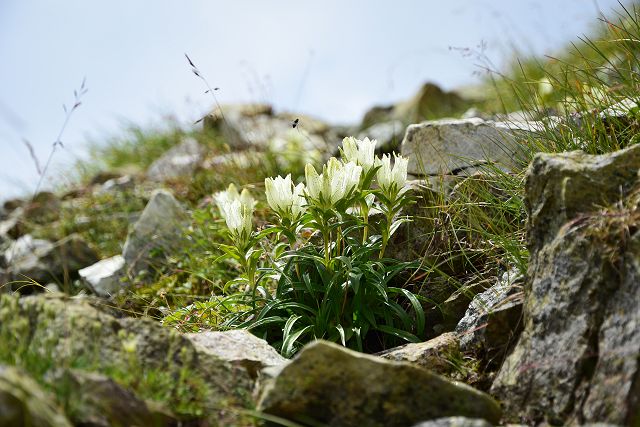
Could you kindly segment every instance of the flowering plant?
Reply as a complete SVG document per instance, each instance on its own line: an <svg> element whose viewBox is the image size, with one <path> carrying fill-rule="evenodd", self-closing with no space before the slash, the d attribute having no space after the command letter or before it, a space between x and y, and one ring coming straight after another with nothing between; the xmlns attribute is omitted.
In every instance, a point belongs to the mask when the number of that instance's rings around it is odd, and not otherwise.
<svg viewBox="0 0 640 427"><path fill-rule="evenodd" d="M371 347L368 338L377 336L376 345L396 343L397 339L417 342L424 329L424 314L418 297L405 289L390 286L392 279L412 265L384 257L387 245L394 231L409 218L400 216L401 211L409 202L407 182L407 159L399 156L379 158L375 156L376 140L344 138L341 159L330 158L319 173L311 164L305 166L305 183L295 184L290 175L265 179L266 201L276 217L275 225L258 233L252 231L251 217L255 203L246 190L239 193L234 186L214 197L226 222L233 245L229 246L229 253L238 260L244 271L244 280L253 291L233 294L226 300L248 308L230 313L224 326L248 328L270 340L286 356L293 354L302 343L317 338L329 339L361 350ZM260 245L262 239L272 243L274 250L267 253L265 244ZM381 217L373 225L369 220L371 214ZM261 259L266 260L259 269L257 262Z"/></svg>

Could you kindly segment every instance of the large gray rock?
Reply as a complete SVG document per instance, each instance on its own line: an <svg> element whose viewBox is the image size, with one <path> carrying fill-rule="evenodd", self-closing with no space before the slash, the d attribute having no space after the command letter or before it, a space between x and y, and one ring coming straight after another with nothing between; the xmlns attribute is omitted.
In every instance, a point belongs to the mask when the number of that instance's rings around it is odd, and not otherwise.
<svg viewBox="0 0 640 427"><path fill-rule="evenodd" d="M407 129L401 147L402 156L409 157L408 174L418 176L432 176L446 174L461 175L467 170L476 171L479 166L491 164L504 170L511 170L519 166L524 158L523 151L524 145L518 140L526 138L527 134L535 130L524 126L517 126L512 123L485 121L479 118L469 119L446 119L410 125Z"/></svg>
<svg viewBox="0 0 640 427"><path fill-rule="evenodd" d="M265 384L258 406L260 411L299 422L336 426L408 426L420 421L455 415L483 418L496 424L500 418L500 408L493 399L483 393L462 384L451 382L422 368L406 363L389 361L376 357L355 352L335 344L322 341L317 341L304 347L292 361L281 368L279 374Z"/></svg>
<svg viewBox="0 0 640 427"><path fill-rule="evenodd" d="M44 285L50 282L68 283L70 279L76 277L78 270L97 261L97 254L84 240L77 235L71 235L55 243L40 239L35 239L30 235L24 235L10 245L4 254L5 262L7 266L7 274L10 280L23 282L31 280ZM16 283L14 288L21 287L21 283Z"/></svg>
<svg viewBox="0 0 640 427"><path fill-rule="evenodd" d="M144 272L149 272L159 267L167 256L180 249L184 242L184 231L188 224L189 217L186 211L170 192L163 190L155 190L140 217L134 225L128 236L124 246L122 255L125 261L127 273L130 277L135 277Z"/></svg>
<svg viewBox="0 0 640 427"><path fill-rule="evenodd" d="M53 370L43 377L57 382L55 373L60 367L81 365L84 370L109 376L116 374L116 379L125 380L136 394L145 390L152 395L139 395L140 398L153 398L168 406L177 417L192 416L198 407L202 418L209 419L202 425L241 425L238 411L253 405L251 396L255 382L246 371L200 349L183 335L150 319L124 317L116 310L111 310L103 301L86 298L72 298L59 294L40 294L32 296L0 295L0 340L4 350L9 351L19 360L29 360L34 367L53 365ZM101 390L112 388L113 384L85 377L77 382L101 384Z"/></svg>
<svg viewBox="0 0 640 427"><path fill-rule="evenodd" d="M98 261L97 263L79 270L78 273L83 283L94 293L102 297L110 297L119 291L122 287L121 279L124 275L125 271L125 260L120 254L116 256Z"/></svg>
<svg viewBox="0 0 640 427"><path fill-rule="evenodd" d="M163 182L191 176L203 161L205 150L194 138L185 138L183 142L170 149L150 165L146 174L148 179L159 182Z"/></svg>
<svg viewBox="0 0 640 427"><path fill-rule="evenodd" d="M537 154L527 174L526 201L529 216L529 239L530 261L525 287L524 328L518 343L501 368L491 391L502 399L510 418L532 423L545 422L568 425L592 422L603 422L622 425L640 425L640 234L636 228L639 202L637 192L629 192L637 184L637 172L640 167L640 146L601 156L590 156L577 152L554 155ZM610 211L602 212L602 206L611 205Z"/></svg>
<svg viewBox="0 0 640 427"><path fill-rule="evenodd" d="M504 273L495 285L474 297L465 314L454 330L460 337L460 348L462 352L479 355L488 353L491 357L499 353L504 354L510 344L515 343L522 326L522 276L514 269Z"/></svg>
<svg viewBox="0 0 640 427"><path fill-rule="evenodd" d="M71 423L66 418L51 396L44 391L28 374L17 368L0 365L0 426L71 427Z"/></svg>
<svg viewBox="0 0 640 427"><path fill-rule="evenodd" d="M282 365L288 361L265 341L245 330L231 330L229 331L211 331L195 333L191 333L186 335L196 346L200 351L209 354L214 355L230 363L244 367L250 374L254 378L258 376L259 371L268 367Z"/></svg>

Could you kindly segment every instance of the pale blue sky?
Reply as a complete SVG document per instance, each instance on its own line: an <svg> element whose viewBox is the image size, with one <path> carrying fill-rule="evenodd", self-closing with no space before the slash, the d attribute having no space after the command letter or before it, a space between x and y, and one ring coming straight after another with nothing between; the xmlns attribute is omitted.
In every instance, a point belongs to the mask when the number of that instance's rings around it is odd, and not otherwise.
<svg viewBox="0 0 640 427"><path fill-rule="evenodd" d="M597 24L598 8L607 14L619 3L615 0L448 0L348 1L342 0L298 1L129 0L0 0L0 199L34 189L38 176L22 139L30 140L43 163L65 117L61 105L72 103L73 91L86 75L89 91L62 139L66 148L55 153L52 177L62 174L75 156L82 156L87 139L96 141L118 133L125 123L149 124L161 122L164 114L173 114L188 124L208 110L211 99L203 94L202 84L190 72L183 55L186 51L213 86L221 87L218 95L221 102L266 101L281 109L313 114L333 122L348 123L358 121L369 106L409 97L427 79L450 89L473 82L474 62L448 47L474 47L485 41L488 55L497 65L503 63L515 47L526 53L551 53L568 41L587 32Z"/></svg>

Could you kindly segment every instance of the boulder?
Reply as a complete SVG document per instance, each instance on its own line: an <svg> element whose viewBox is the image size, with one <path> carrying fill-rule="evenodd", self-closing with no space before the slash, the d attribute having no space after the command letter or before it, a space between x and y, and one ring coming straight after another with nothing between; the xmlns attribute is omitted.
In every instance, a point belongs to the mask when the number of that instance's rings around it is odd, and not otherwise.
<svg viewBox="0 0 640 427"><path fill-rule="evenodd" d="M292 361L282 367L277 375L265 383L258 405L258 411L306 424L319 424L331 426L408 426L421 421L456 415L483 418L495 424L501 417L499 405L489 396L462 384L449 381L420 367L406 363L389 361L378 357L358 353L329 342L317 341L304 347Z"/></svg>
<svg viewBox="0 0 640 427"><path fill-rule="evenodd" d="M120 312L111 308L99 299L68 297L62 294L40 294L30 296L0 295L0 340L4 350L10 351L17 360L28 360L35 366L81 366L83 370L109 376L116 374L119 381L125 380L140 399L157 399L178 417L192 417L198 412L210 422L203 425L241 425L238 411L253 405L251 395L255 384L246 371L200 349L183 335L148 318L122 318ZM101 384L101 391L114 390L113 384L106 384L103 379L85 378L81 381ZM44 375L45 379L56 381L56 375ZM101 400L94 396L87 400Z"/></svg>
<svg viewBox="0 0 640 427"><path fill-rule="evenodd" d="M452 358L459 358L459 339L457 334L449 332L441 335L428 341L421 343L411 343L399 347L393 348L377 354L377 356L390 360L401 362L408 362L422 367L436 373L443 374L449 373L453 367Z"/></svg>
<svg viewBox="0 0 640 427"><path fill-rule="evenodd" d="M127 269L127 274L131 277L136 277L144 272L149 273L160 266L165 257L180 249L184 242L184 229L188 226L189 220L187 212L168 190L155 190L140 217L133 226L127 237L122 253Z"/></svg>
<svg viewBox="0 0 640 427"><path fill-rule="evenodd" d="M66 418L51 396L44 391L27 373L17 368L0 365L0 426L16 426L71 427L71 423Z"/></svg>
<svg viewBox="0 0 640 427"><path fill-rule="evenodd" d="M146 175L149 180L159 182L163 182L191 176L202 163L205 153L204 147L197 142L194 138L189 137L184 139L184 141L170 149L159 158L154 161L148 168Z"/></svg>
<svg viewBox="0 0 640 427"><path fill-rule="evenodd" d="M253 378L257 378L260 370L268 367L281 365L288 360L281 356L278 352L265 341L245 330L231 330L229 331L211 331L195 333L190 333L186 335L201 352L215 356L225 361L245 368Z"/></svg>
<svg viewBox="0 0 640 427"><path fill-rule="evenodd" d="M502 366L492 386L492 393L502 399L510 419L536 424L542 422L567 425L600 422L623 425L638 425L640 420L640 233L635 225L640 217L637 172L640 167L640 144L608 155L592 156L579 152L537 155L528 170L526 184L530 262L524 292L524 329L517 344Z"/></svg>
<svg viewBox="0 0 640 427"><path fill-rule="evenodd" d="M522 328L522 276L514 269L504 273L495 285L474 297L465 314L454 330L460 337L460 351L477 355L487 355L491 358L499 354L505 354L510 345L514 344Z"/></svg>
<svg viewBox="0 0 640 427"><path fill-rule="evenodd" d="M160 409L157 405L149 404L140 398L130 390L123 387L110 378L97 373L78 370L66 370L59 380L65 382L69 388L68 400L73 409L71 419L75 425L92 426L139 426L160 427L177 425L178 421L171 416L168 411Z"/></svg>
<svg viewBox="0 0 640 427"><path fill-rule="evenodd" d="M476 171L478 167L489 164L504 170L516 169L526 158L523 151L525 146L519 142L535 131L531 125L514 125L513 123L485 121L479 118L470 119L451 119L432 121L410 125L407 129L401 147L402 155L409 158L408 173L415 176L426 176L471 174L466 170Z"/></svg>
<svg viewBox="0 0 640 427"><path fill-rule="evenodd" d="M28 279L44 285L52 281L59 283L69 283L70 279L77 277L78 270L94 263L98 260L96 252L78 235L73 234L55 243L40 239L35 239L30 235L24 235L17 240L5 251L4 256L8 274L11 280L24 282ZM19 282L15 287L20 287Z"/></svg>
<svg viewBox="0 0 640 427"><path fill-rule="evenodd" d="M98 261L97 263L79 270L78 273L83 283L90 291L99 296L104 297L109 297L115 294L122 288L121 279L124 275L125 271L125 260L120 254L116 256Z"/></svg>

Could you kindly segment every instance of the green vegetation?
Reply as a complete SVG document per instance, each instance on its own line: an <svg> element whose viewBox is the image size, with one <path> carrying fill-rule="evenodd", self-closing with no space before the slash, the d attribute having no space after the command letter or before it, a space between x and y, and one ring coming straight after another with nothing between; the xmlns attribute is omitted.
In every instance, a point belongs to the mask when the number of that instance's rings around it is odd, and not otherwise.
<svg viewBox="0 0 640 427"><path fill-rule="evenodd" d="M371 352L425 338L425 309L438 305L421 296L421 290L439 282L462 289L475 282L490 281L512 266L525 273L528 259L524 191L526 168L535 153L580 150L593 154L610 152L640 142L640 19L635 5L607 23L593 39L585 38L557 58L518 59L507 73L489 75L482 87L487 95L480 108L497 114L523 110L526 117L539 122L538 131L528 136L517 168L507 173L490 164L481 168L481 174L458 178L450 195L435 191L404 192L404 183L384 161L374 162L360 140L355 149L343 147L343 161L329 160L320 176L314 166L308 167L297 141L286 141L284 155L269 150L257 157L251 152L198 171L194 177L167 183L192 212L192 223L187 231L188 245L157 272L152 283L134 283L113 302L125 314L154 317L168 327L184 331L212 329L247 328L266 339L286 356L292 356L303 344L315 338L328 339L359 350ZM167 377L163 372L142 370L133 359L112 366L98 365L92 360L55 360L22 344L26 330L0 328L0 362L23 367L55 391L65 406L64 393L46 378L53 367L102 371L145 398L170 402L175 413L198 414L200 385L191 383L189 372L180 375L177 393L166 395L175 376ZM143 209L149 192L144 184L117 192L88 192L63 205L58 216L45 223L25 223L26 230L38 237L56 239L77 232L105 258L121 252L132 217ZM79 166L87 178L93 171L110 170L133 173L136 178L160 155L189 135L207 147L209 158L230 154L223 136L216 131L146 131L133 126L125 136L95 147L93 159ZM416 260L400 261L388 257L395 230L405 230L411 242L421 242ZM622 208L625 226L636 218L635 205ZM266 197L254 201L247 193L261 194L266 186ZM339 197L336 182L347 183ZM458 360L465 377L468 367ZM296 184L306 178L305 189ZM331 176L343 174L333 183ZM239 193L230 183L245 190Z"/></svg>

